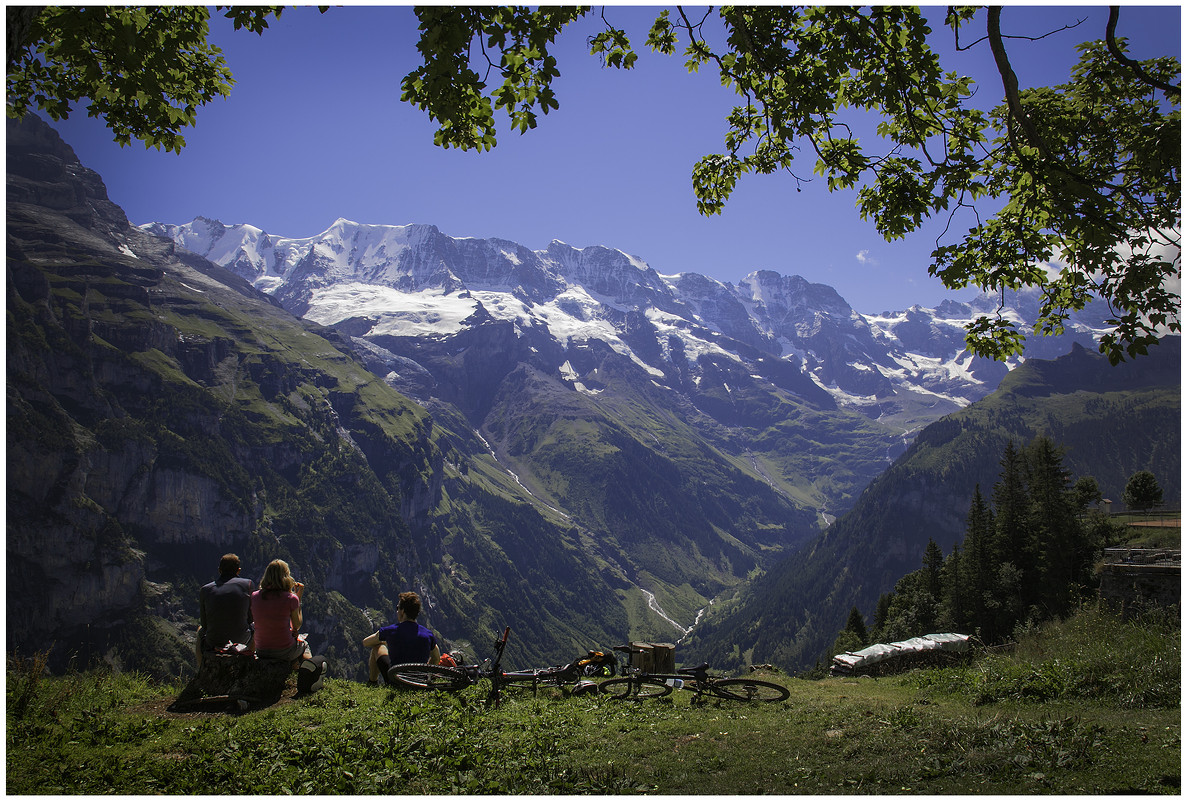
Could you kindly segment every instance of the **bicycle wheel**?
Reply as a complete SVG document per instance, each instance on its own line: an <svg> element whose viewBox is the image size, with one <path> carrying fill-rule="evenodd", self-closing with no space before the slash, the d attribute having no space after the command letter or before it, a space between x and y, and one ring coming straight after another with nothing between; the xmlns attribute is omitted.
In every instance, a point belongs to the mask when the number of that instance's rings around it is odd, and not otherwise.
<svg viewBox="0 0 1187 801"><path fill-rule="evenodd" d="M601 693L620 700L629 700L667 696L673 688L659 679L639 678L627 678L611 679L603 682L599 685Z"/></svg>
<svg viewBox="0 0 1187 801"><path fill-rule="evenodd" d="M411 663L392 666L387 673L389 682L404 687L422 690L435 690L457 691L469 686L471 682L464 671L454 668L425 664Z"/></svg>
<svg viewBox="0 0 1187 801"><path fill-rule="evenodd" d="M714 681L706 688L709 693L728 699L752 702L776 702L786 700L790 694L788 689L780 685L774 683L746 678L731 678Z"/></svg>

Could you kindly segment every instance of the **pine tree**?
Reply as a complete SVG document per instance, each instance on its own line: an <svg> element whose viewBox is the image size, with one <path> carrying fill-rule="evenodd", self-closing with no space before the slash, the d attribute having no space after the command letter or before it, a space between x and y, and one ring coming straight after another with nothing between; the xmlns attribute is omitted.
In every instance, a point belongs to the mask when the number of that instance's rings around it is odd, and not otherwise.
<svg viewBox="0 0 1187 801"><path fill-rule="evenodd" d="M1070 486L1070 475L1063 465L1063 451L1049 438L1041 435L1031 442L1025 452L1030 509L1029 517L1036 555L1036 575L1024 575L1024 581L1033 582L1034 591L1029 596L1043 608L1046 616L1062 615L1070 609L1078 589L1085 581L1090 556L1078 518L1075 499Z"/></svg>
<svg viewBox="0 0 1187 801"><path fill-rule="evenodd" d="M999 463L1002 468L998 482L994 485L993 498L995 514L995 532L992 551L993 560L998 563L1011 562L1017 566L1026 559L1025 555L1029 542L1028 524L1027 517L1029 502L1025 481L1025 466L1022 456L1014 441L1010 439Z"/></svg>
<svg viewBox="0 0 1187 801"><path fill-rule="evenodd" d="M959 542L955 542L950 555L945 559L942 572L943 592L937 623L938 627L946 631L967 631L967 609L968 601L963 582L963 571L962 564L964 559Z"/></svg>
<svg viewBox="0 0 1187 801"><path fill-rule="evenodd" d="M968 514L964 544L964 557L961 562L962 582L967 599L965 625L972 630L985 632L988 625L986 601L992 586L993 558L994 516L977 483Z"/></svg>
<svg viewBox="0 0 1187 801"><path fill-rule="evenodd" d="M880 639L880 635L884 632L888 621L892 594L890 593L882 593L879 597L876 605L874 619L874 631L876 635L875 639Z"/></svg>
<svg viewBox="0 0 1187 801"><path fill-rule="evenodd" d="M1034 555L1034 540L1030 526L1031 519L1029 494L1025 482L1025 462L1014 441L1010 439L1001 460L1002 472L994 490L995 528L993 555L996 579L991 592L997 602L990 613L992 620L991 630L996 633L1008 632L1020 621L1022 613L1033 604L1033 593L1037 576ZM1003 572L1002 568L1008 565L1012 568Z"/></svg>
<svg viewBox="0 0 1187 801"><path fill-rule="evenodd" d="M852 633L860 640L863 645L867 642L868 637L868 633L864 618L856 606L853 606L851 610L845 627L845 631Z"/></svg>
<svg viewBox="0 0 1187 801"><path fill-rule="evenodd" d="M941 574L944 562L942 551L933 539L929 538L923 557L924 575L924 585L933 602L938 605L942 597L943 587Z"/></svg>

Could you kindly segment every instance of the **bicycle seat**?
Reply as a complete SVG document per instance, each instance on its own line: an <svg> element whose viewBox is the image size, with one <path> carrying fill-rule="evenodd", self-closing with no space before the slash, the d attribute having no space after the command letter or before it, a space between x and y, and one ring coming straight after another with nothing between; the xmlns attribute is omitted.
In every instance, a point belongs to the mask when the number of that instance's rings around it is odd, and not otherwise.
<svg viewBox="0 0 1187 801"><path fill-rule="evenodd" d="M687 667L678 669L676 672L682 675L696 676L704 673L708 670L709 664L707 663L703 663L696 667Z"/></svg>

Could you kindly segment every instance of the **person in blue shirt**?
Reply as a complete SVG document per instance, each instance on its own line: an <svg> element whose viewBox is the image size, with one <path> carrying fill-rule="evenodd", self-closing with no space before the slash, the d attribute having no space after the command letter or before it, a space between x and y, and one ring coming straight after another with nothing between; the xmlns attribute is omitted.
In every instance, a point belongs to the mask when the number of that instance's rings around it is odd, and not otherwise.
<svg viewBox="0 0 1187 801"><path fill-rule="evenodd" d="M369 664L369 683L376 684L379 676L383 676L385 683L394 684L387 674L392 666L410 663L439 664L441 653L437 640L431 631L416 622L421 610L421 601L417 593L409 591L400 594L397 606L397 623L383 627L363 640L363 646L370 649Z"/></svg>

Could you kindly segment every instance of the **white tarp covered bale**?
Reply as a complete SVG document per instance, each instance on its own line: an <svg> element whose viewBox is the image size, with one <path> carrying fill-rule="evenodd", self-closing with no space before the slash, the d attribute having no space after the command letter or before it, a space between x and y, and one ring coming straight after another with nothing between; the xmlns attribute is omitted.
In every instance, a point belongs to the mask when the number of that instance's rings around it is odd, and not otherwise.
<svg viewBox="0 0 1187 801"><path fill-rule="evenodd" d="M862 669L887 660L907 655L939 650L957 652L967 651L969 644L970 635L952 633L927 635L889 644L876 644L855 652L847 652L834 656L831 671L834 675L850 675Z"/></svg>

